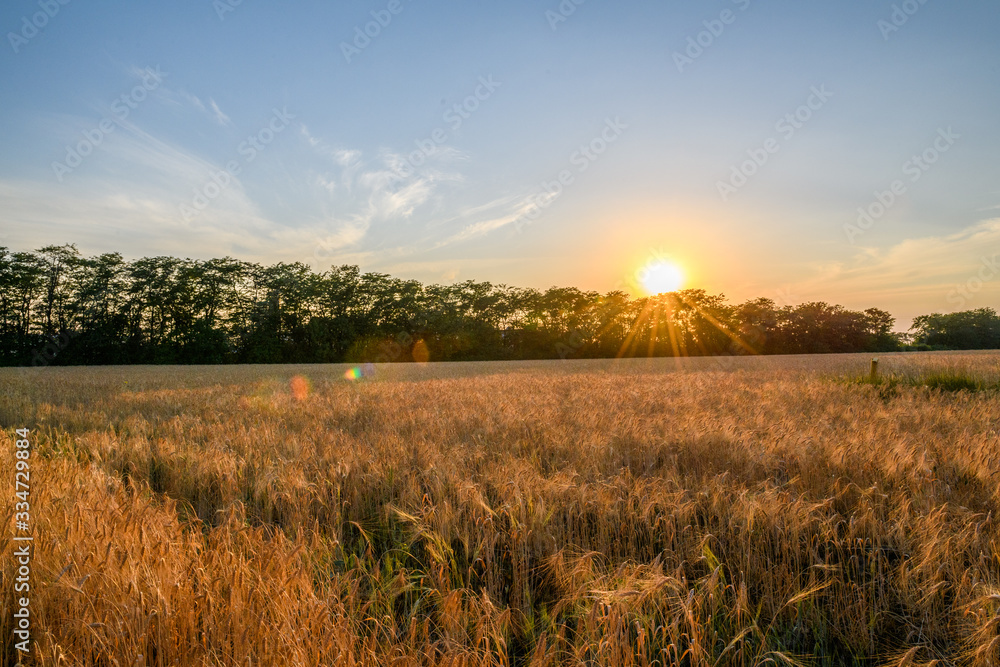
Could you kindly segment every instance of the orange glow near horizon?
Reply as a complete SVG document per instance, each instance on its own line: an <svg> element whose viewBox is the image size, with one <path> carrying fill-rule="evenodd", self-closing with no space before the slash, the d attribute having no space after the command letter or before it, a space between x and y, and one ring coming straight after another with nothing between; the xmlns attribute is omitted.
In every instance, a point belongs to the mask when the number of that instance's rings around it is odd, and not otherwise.
<svg viewBox="0 0 1000 667"><path fill-rule="evenodd" d="M637 281L647 295L654 296L658 294L678 291L684 286L685 280L684 272L676 263L662 259L655 259L648 262L636 272Z"/></svg>

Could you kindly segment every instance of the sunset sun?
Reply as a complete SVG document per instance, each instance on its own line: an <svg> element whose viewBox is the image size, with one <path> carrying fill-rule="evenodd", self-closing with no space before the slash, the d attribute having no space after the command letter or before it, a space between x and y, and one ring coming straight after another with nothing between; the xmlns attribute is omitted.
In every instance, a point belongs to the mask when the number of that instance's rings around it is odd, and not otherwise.
<svg viewBox="0 0 1000 667"><path fill-rule="evenodd" d="M683 286L684 278L682 271L677 265L671 262L662 260L655 260L650 262L638 271L637 276L643 289L650 295L677 291Z"/></svg>

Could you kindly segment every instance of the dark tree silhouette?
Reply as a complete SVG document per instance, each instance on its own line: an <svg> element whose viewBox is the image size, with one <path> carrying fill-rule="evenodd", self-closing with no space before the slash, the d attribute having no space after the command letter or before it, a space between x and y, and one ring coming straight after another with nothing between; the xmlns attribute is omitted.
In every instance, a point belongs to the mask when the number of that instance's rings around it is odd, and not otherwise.
<svg viewBox="0 0 1000 667"><path fill-rule="evenodd" d="M126 262L118 252L83 258L74 245L44 246L36 252L12 252L0 246L0 365L179 363L246 363L411 361L415 345L432 360L459 360L718 355L888 351L902 348L891 314L873 307L859 312L821 302L779 307L763 297L732 306L724 297L693 288L635 300L619 290L603 294L560 287L539 290L471 281L448 285L427 285L378 273L362 273L357 266L339 266L319 274L300 263L265 266L228 257L204 261L153 256ZM1000 347L1000 319L991 308L960 313L924 315L914 320L914 340L918 345L962 349Z"/></svg>

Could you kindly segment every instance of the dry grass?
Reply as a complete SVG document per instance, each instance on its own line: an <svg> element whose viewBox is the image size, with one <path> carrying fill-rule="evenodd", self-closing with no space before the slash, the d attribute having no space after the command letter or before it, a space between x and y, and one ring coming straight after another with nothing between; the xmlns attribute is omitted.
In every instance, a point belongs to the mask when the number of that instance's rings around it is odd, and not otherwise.
<svg viewBox="0 0 1000 667"><path fill-rule="evenodd" d="M376 378L349 383L339 366L0 370L0 448L13 452L13 427L33 427L32 511L37 523L32 600L37 661L49 665L566 665L1000 664L1000 410L996 391L949 391L899 382L892 390L839 380L864 371L868 356L458 364L379 367ZM912 377L962 373L994 387L1000 375L1000 354L881 355L882 370ZM0 538L3 664L12 664L13 545L7 529ZM13 515L13 456L0 456L0 512Z"/></svg>

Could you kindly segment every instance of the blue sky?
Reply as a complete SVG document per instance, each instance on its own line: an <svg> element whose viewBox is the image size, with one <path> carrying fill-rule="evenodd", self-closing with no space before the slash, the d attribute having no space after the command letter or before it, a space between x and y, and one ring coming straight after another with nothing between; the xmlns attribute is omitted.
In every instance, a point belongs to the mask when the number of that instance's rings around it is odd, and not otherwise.
<svg viewBox="0 0 1000 667"><path fill-rule="evenodd" d="M0 244L18 250L71 241L87 254L119 250L128 257L164 254L202 258L228 255L265 262L303 261L320 270L345 263L431 283L473 279L524 286L572 285L599 291L634 287L636 269L653 257L668 257L684 268L690 287L702 287L736 301L763 295L784 304L820 299L855 307L886 307L906 326L915 314L999 305L1000 273L989 268L1000 247L1000 84L1000 5L991 1L830 2L741 0L650 2L432 2L428 0L266 3L261 0L97 3L11 0L0 11L5 42L0 60ZM877 213L858 227L859 207Z"/></svg>

